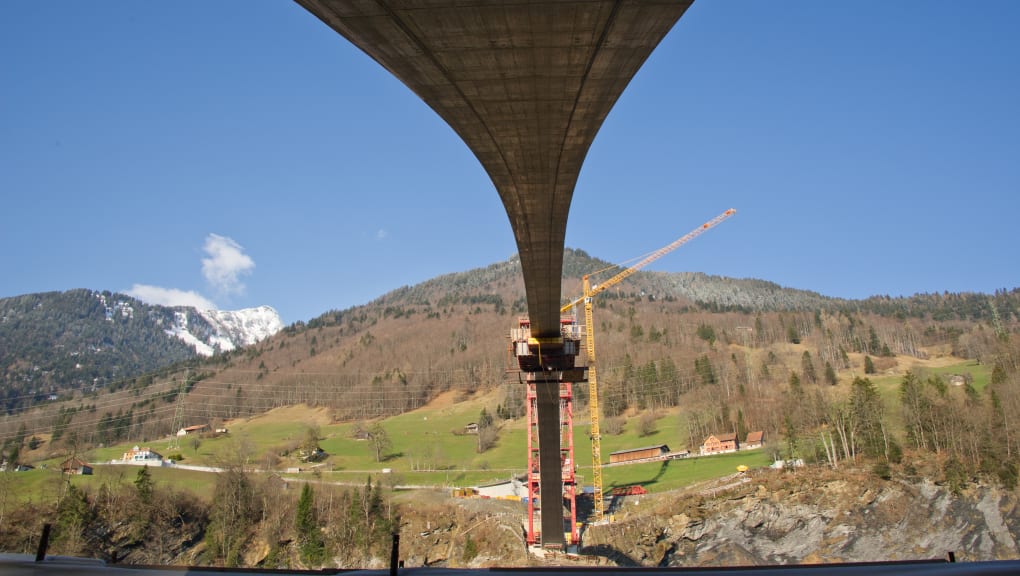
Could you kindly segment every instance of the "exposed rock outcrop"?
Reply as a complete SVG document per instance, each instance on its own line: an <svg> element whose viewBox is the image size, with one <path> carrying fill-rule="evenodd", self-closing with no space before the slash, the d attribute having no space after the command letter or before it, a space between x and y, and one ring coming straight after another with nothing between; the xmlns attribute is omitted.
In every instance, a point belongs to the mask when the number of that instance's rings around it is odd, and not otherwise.
<svg viewBox="0 0 1020 576"><path fill-rule="evenodd" d="M711 501L699 497L659 496L632 507L616 523L590 528L585 544L618 564L673 566L753 565L931 559L954 553L958 559L972 561L1017 558L1020 521L1016 494L988 484L972 484L957 495L930 481L882 481L866 474L839 476L805 482L781 473L763 473Z"/></svg>

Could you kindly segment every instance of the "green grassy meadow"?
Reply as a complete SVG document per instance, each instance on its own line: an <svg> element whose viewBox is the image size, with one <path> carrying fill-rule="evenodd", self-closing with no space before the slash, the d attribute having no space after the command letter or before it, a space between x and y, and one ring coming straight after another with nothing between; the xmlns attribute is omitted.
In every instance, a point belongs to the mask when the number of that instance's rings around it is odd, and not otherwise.
<svg viewBox="0 0 1020 576"><path fill-rule="evenodd" d="M973 379L973 385L978 392L983 392L990 382L992 366L988 364L981 364L975 361L971 361L963 364L943 367L924 369L929 373L938 375L947 376L958 374L964 375L969 374Z"/></svg>
<svg viewBox="0 0 1020 576"><path fill-rule="evenodd" d="M696 457L660 462L606 467L603 472L604 490L608 492L615 487L631 485L640 485L651 492L658 492L672 490L737 473L737 466L744 465L750 469L761 468L772 464L768 451L763 448L741 452L702 457Z"/></svg>
<svg viewBox="0 0 1020 576"><path fill-rule="evenodd" d="M900 386L903 379L903 375L869 375L868 377L878 390L882 401L889 428L896 433L904 429L900 404ZM948 381L948 377L955 375L970 375L975 389L982 394L989 383L992 366L984 364L980 364L974 361L942 367L925 367L916 373L924 379L933 375L942 376ZM951 393L963 394L963 389L959 388ZM951 385L950 390L955 389Z"/></svg>
<svg viewBox="0 0 1020 576"><path fill-rule="evenodd" d="M167 457L173 452L182 456L181 465L218 466L241 464L257 469L273 469L287 476L362 485L369 476L390 485L460 487L505 480L526 470L527 432L525 420L499 421L498 442L484 453L477 453L477 436L462 433L466 424L477 421L483 407L492 414L498 401L494 396L479 396L459 402L424 408L379 421L392 442L382 461L377 461L370 441L352 438L353 423L323 423L323 411L310 408L288 408L285 416L263 416L229 422L230 435L180 439L179 446L171 451L168 438L149 442L133 441L88 451L83 457L96 465L93 477L73 477L72 482L97 489L101 483L132 482L138 468L100 464L116 459L136 444L150 447ZM754 468L770 465L769 448L747 452L658 463L603 467L603 488L639 484L652 491L664 491L731 474L741 464ZM619 450L666 444L674 451L686 449L686 422L677 410L662 413L652 434L639 437L636 417L627 421L621 434L602 434L602 461L608 463L610 453ZM3 475L21 501L47 497L60 482L59 465L63 457L35 463L37 470ZM216 478L211 473L167 468L150 468L157 483L209 497ZM581 409L575 414L574 447L579 485L590 485L592 460L587 413ZM898 429L900 376L872 375L872 379L881 394L891 429ZM330 455L323 463L301 464L292 453L313 425L318 427L321 448ZM990 366L970 362L952 366L925 369L925 374L970 374L978 391L988 386ZM300 474L283 472L298 467Z"/></svg>
<svg viewBox="0 0 1020 576"><path fill-rule="evenodd" d="M137 444L148 446L166 456L174 452L182 456L181 464L216 466L242 461L259 470L269 454L275 456L274 468L285 476L360 485L369 477L391 485L458 487L505 480L526 470L527 428L523 420L501 422L497 443L484 453L477 453L477 436L462 433L465 424L476 421L483 407L493 413L492 399L481 397L439 408L425 408L380 421L392 441L384 459L377 462L371 442L352 438L353 423L319 425L320 445L330 456L318 465L299 463L291 454L283 455L305 437L310 426L298 418L280 422L257 418L230 423L230 435L195 439L182 437L177 448L170 450L168 438L153 442L130 442L92 450L84 458L94 464L95 475L71 478L74 483L93 488L108 482L133 482L137 467L106 465ZM639 483L654 491L673 489L709 478L731 474L740 463L753 467L769 464L764 451L756 451L735 460L732 455L670 462L667 466L652 464L605 467L602 475L605 488ZM685 448L680 432L687 427L677 412L668 412L657 421L655 433L640 438L635 420L628 421L620 435L602 435L602 461L607 462L612 451L667 443L673 451ZM171 468L150 468L157 483L209 497L215 482L214 474ZM16 492L28 498L43 497L59 479L59 458L46 461L47 469L16 474ZM575 414L574 445L579 485L590 485L592 459L587 414ZM301 473L284 473L289 468L301 468Z"/></svg>
<svg viewBox="0 0 1020 576"><path fill-rule="evenodd" d="M4 473L0 482L7 482L12 500L15 504L35 502L56 502L63 490L62 484L68 482L95 494L102 485L115 486L121 485L132 486L141 467L129 465L94 465L92 475L68 476L60 473L59 461L56 466L49 466L24 472ZM216 479L214 474L196 471L154 467L149 468L154 483L157 488L191 492L201 498L207 499L211 498Z"/></svg>

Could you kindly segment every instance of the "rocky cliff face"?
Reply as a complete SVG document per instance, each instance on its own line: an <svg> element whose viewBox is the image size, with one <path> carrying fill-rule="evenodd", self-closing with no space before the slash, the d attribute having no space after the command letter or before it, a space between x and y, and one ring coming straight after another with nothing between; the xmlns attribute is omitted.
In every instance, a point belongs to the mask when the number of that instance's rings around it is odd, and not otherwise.
<svg viewBox="0 0 1020 576"><path fill-rule="evenodd" d="M1019 558L1020 512L1016 494L987 484L972 484L957 495L929 481L882 481L866 474L837 476L806 482L772 472L756 476L735 488L711 498L700 495L661 497L624 505L625 512L613 524L591 528L585 543L592 550L620 565L673 566L756 565L929 559L944 558L951 551L961 562Z"/></svg>

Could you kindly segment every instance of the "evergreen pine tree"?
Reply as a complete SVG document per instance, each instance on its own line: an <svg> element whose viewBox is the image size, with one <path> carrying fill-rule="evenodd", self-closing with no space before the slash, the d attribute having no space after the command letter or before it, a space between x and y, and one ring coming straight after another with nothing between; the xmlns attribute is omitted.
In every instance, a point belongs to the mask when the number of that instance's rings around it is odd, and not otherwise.
<svg viewBox="0 0 1020 576"><path fill-rule="evenodd" d="M479 430L483 429L488 428L493 425L493 419L487 409L483 407L480 413L479 417L478 426Z"/></svg>
<svg viewBox="0 0 1020 576"><path fill-rule="evenodd" d="M874 328L875 327L869 327L869 331L868 350L869 354L879 353L881 348L881 343Z"/></svg>
<svg viewBox="0 0 1020 576"><path fill-rule="evenodd" d="M834 386L837 384L837 376L835 370L829 361L825 362L824 375L825 380L829 385Z"/></svg>
<svg viewBox="0 0 1020 576"><path fill-rule="evenodd" d="M800 335L794 325L790 324L787 328L787 338L788 342L795 344L799 344L801 340Z"/></svg>
<svg viewBox="0 0 1020 576"><path fill-rule="evenodd" d="M805 380L809 383L813 383L817 382L817 378L816 373L811 356L809 351L805 350L802 356L802 372Z"/></svg>
<svg viewBox="0 0 1020 576"><path fill-rule="evenodd" d="M57 520L54 533L54 541L62 552L74 555L80 553L83 542L83 538L91 517L91 508L85 493L73 484L68 483L66 487L67 491L59 502L57 512Z"/></svg>
<svg viewBox="0 0 1020 576"><path fill-rule="evenodd" d="M325 547L321 532L318 525L314 505L314 494L310 484L304 483L295 514L295 528L297 533L301 558L303 563L308 567L320 566L325 556Z"/></svg>
<svg viewBox="0 0 1020 576"><path fill-rule="evenodd" d="M702 385L714 385L717 381L713 366L711 361L707 355L701 355L695 359L695 372L699 375Z"/></svg>
<svg viewBox="0 0 1020 576"><path fill-rule="evenodd" d="M864 363L864 368L865 374L875 374L875 368L872 360L870 356L865 356Z"/></svg>
<svg viewBox="0 0 1020 576"><path fill-rule="evenodd" d="M799 398L803 396L803 390L801 386L800 378L796 372L791 371L789 381L789 385L791 393L796 397Z"/></svg>
<svg viewBox="0 0 1020 576"><path fill-rule="evenodd" d="M153 490L153 480L146 464L136 475L134 482L138 496L141 502L146 503L152 502L151 501Z"/></svg>
<svg viewBox="0 0 1020 576"><path fill-rule="evenodd" d="M741 442L747 437L748 431L744 418L742 410L738 408L737 416L736 429L736 433L738 438Z"/></svg>

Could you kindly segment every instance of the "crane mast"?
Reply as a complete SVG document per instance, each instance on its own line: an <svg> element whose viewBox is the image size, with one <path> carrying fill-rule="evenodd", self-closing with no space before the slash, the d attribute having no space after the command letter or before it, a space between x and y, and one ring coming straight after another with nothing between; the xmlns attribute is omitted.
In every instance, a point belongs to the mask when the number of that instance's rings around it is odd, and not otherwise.
<svg viewBox="0 0 1020 576"><path fill-rule="evenodd" d="M623 270L594 288L591 285L589 273L582 277L583 296L561 307L561 312L567 312L583 300L585 319L585 343L588 365L589 401L593 472L594 522L601 522L604 518L604 507L602 483L601 445L595 347L593 313L593 296L622 281L650 263L675 250L706 231L714 227L737 212L731 208L671 243L649 254L635 264Z"/></svg>
<svg viewBox="0 0 1020 576"><path fill-rule="evenodd" d="M589 393L590 428L592 454L594 522L601 522L604 517L604 508L601 457L601 438L600 433L597 377L595 363L595 352L593 312L592 296L587 296L584 300L586 346L588 365ZM583 288L585 294L590 294L591 290L588 274L583 276Z"/></svg>

